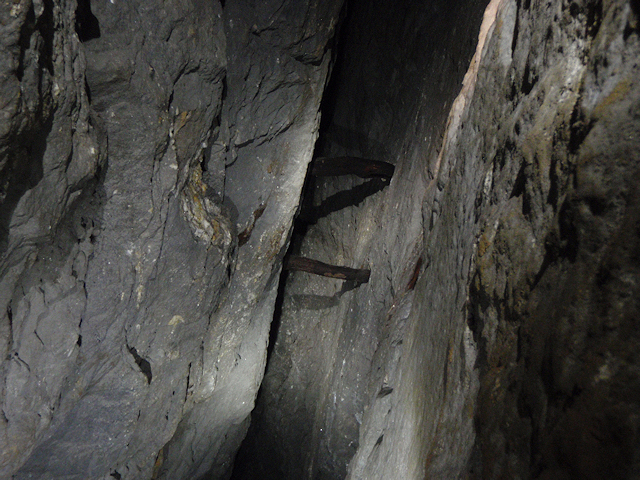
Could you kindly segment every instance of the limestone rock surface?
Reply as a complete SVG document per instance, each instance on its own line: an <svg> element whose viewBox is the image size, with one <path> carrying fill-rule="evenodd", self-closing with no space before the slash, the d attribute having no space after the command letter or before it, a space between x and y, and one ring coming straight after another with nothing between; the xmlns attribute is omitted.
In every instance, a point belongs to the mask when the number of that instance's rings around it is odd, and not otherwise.
<svg viewBox="0 0 640 480"><path fill-rule="evenodd" d="M638 355L640 304L640 7L637 0L468 0L464 2L364 0L12 0L0 5L0 478L101 480L530 478L535 479L630 479L639 477L640 359ZM312 156L369 158L394 164L393 178L316 177L307 173ZM363 285L281 270L287 254L371 272Z"/></svg>
<svg viewBox="0 0 640 480"><path fill-rule="evenodd" d="M120 478L125 479L227 477L261 381L280 265L318 128L318 112L331 56L330 43L342 2L231 2L225 7L218 1L25 0L2 3L0 155L0 330L2 334L2 376L0 432L0 478Z"/></svg>
<svg viewBox="0 0 640 480"><path fill-rule="evenodd" d="M301 227L297 247L305 256L371 270L371 281L358 288L296 272L287 279L278 334L243 455L254 462L237 478L636 478L638 474L638 283L638 197L640 109L638 4L624 1L535 2L504 0L464 5L464 14L437 2L391 10L386 2L351 2L351 6L328 121L319 141L320 155L368 157L393 162L397 170L388 188L375 190L350 177L316 183L310 195L317 217Z"/></svg>

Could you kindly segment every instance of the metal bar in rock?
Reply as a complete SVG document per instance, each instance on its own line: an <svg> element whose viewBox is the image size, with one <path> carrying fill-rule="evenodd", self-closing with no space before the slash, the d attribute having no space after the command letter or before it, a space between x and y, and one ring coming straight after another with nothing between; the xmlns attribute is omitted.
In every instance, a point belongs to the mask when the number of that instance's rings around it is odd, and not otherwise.
<svg viewBox="0 0 640 480"><path fill-rule="evenodd" d="M360 284L369 282L370 270L366 269L355 269L346 267L330 265L322 262L304 257L294 256L289 256L284 263L284 269L289 270L302 271L318 275L345 280L355 281Z"/></svg>

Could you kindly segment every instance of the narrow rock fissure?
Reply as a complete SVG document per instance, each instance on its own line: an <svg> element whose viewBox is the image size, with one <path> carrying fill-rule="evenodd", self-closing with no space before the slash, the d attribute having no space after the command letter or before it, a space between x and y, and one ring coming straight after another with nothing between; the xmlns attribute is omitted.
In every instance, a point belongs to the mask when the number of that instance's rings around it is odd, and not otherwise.
<svg viewBox="0 0 640 480"><path fill-rule="evenodd" d="M263 417L271 414L265 407L269 393L265 393L268 387L263 384L259 390L256 400L256 406L251 415L251 425L235 459L232 480L273 480L287 478L282 463L282 458L278 451L279 446ZM330 198L316 204L316 191L324 178L315 176L311 172L314 167L310 164L302 191L299 208L294 223L290 244L283 264L292 256L299 256L308 230L322 218L337 210L360 203L365 198L388 185L388 181L378 179L368 180L369 185L362 184L354 189L341 192ZM347 14L342 18L333 42L335 63L332 67L332 73L322 99L321 106L322 117L314 157L322 149L325 128L329 125L336 99L337 78L342 67L343 45L348 34L345 27L349 17L349 2L345 2L342 11ZM291 275L312 275L308 273L293 272L284 267L280 276L273 319L270 329L265 375L270 375L274 351L280 338L289 333L280 331L284 305L291 293L286 290ZM335 302L344 293L358 286L354 281L345 280L341 288L330 301ZM285 464L296 460L284 460ZM374 182L378 188L370 187ZM278 370L277 364L272 370Z"/></svg>
<svg viewBox="0 0 640 480"><path fill-rule="evenodd" d="M15 1L0 5L3 44L0 83L0 477L13 479L234 480L352 480L445 478L632 479L640 471L638 455L640 306L640 126L640 43L637 0L405 0L111 0Z"/></svg>

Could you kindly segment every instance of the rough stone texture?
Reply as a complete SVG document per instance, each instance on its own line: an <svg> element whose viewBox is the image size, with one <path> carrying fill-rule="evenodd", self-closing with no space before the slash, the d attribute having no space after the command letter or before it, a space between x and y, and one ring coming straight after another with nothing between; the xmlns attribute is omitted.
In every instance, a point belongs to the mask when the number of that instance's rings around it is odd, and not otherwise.
<svg viewBox="0 0 640 480"><path fill-rule="evenodd" d="M238 255L224 301L211 319L212 328L205 337L203 379L196 396L198 405L184 419L172 441L166 446L165 455L173 464L188 463L192 456L215 459L212 469L200 469L199 474L209 470L211 478L222 478L229 472L236 452L244 436L264 370L270 323L272 319L282 259L289 243L290 233L319 126L319 108L331 52L324 49L332 36L341 2L291 2L228 3L225 8L224 17L228 46L227 92L221 119L220 147L228 150L224 158L226 166L225 207L238 227ZM168 471L166 478L197 478L195 473L184 474L179 469ZM213 151L209 164L221 164Z"/></svg>
<svg viewBox="0 0 640 480"><path fill-rule="evenodd" d="M640 220L638 185L640 174L640 46L637 4L618 1L541 5L503 5L502 12L517 11L516 24L511 28L506 21L496 27L495 38L512 37L512 60L496 72L487 71L479 78L477 93L501 97L504 108L484 108L484 118L509 118L500 129L483 135L495 145L488 149L487 194L478 201L483 204L469 309L470 325L479 344L481 383L476 412L481 468L476 473L479 478L637 478L640 473L639 431L640 391L638 331L640 264L637 257ZM489 61L508 56L495 42Z"/></svg>
<svg viewBox="0 0 640 480"><path fill-rule="evenodd" d="M418 434L427 392L433 390L428 377L416 380L416 368L432 368L442 375L443 360L426 361L427 352L411 357L423 363L406 370L406 348L429 348L422 333L420 346L409 346L421 317L413 307L418 296L426 304L426 293L411 290L415 271L422 277L428 258L424 251L422 203L434 173L446 119L472 55L485 4L481 1L446 9L437 3L417 2L391 6L389 1L348 3L347 21L340 39L344 46L333 77L334 95L325 100L327 127L319 141L318 156L352 155L392 162L397 168L388 188L384 182L346 177L312 180L305 189L314 206L315 223L299 226L303 239L293 242L296 253L328 263L371 269L370 281L360 287L299 272L289 273L284 295L279 330L246 445L241 452L236 478L336 478L346 478L351 457L361 458L350 467L353 478L418 478L428 437ZM436 278L439 299L454 308L449 292L465 288L455 276L449 275ZM444 340L452 343L463 334L450 328ZM468 417L466 438L473 440L472 417ZM450 255L452 244L443 244L440 251ZM442 394L438 397L439 409L448 402ZM390 410L403 416L402 421L387 415ZM438 357L446 355L433 339ZM448 387L453 390L460 382L451 380ZM475 238L460 240L471 246ZM451 369L451 379L461 376ZM301 217L309 217L303 205Z"/></svg>
<svg viewBox="0 0 640 480"><path fill-rule="evenodd" d="M640 109L638 2L539 2L496 0L487 9L476 53L457 101L453 103L441 145L437 140L451 101L460 90L451 57L467 67L459 50L477 38L477 23L462 27L459 19L479 16L452 13L451 25L439 15L443 30L432 29L427 12L440 10L434 2L418 11L394 11L402 28L390 35L364 12L371 7L351 3L358 21L349 26L334 112L319 153L360 155L395 162L397 172L388 189L365 199L353 178L317 184L312 194L320 218L304 232L299 248L305 256L371 270L371 282L352 291L341 283L294 273L287 281L278 336L257 407L250 440L242 457L247 462L238 478L536 478L636 478L640 474L638 446L639 383L637 345L638 283ZM393 25L390 6L378 1L371 15ZM436 46L426 51L413 47L412 36ZM398 40L394 56L375 48Z"/></svg>
<svg viewBox="0 0 640 480"><path fill-rule="evenodd" d="M225 7L207 0L139 1L38 1L2 2L0 184L0 314L3 345L0 439L0 477L29 478L219 478L227 476L261 380L280 267L318 128L318 111L331 55L328 47L342 2L257 2L236 2Z"/></svg>
<svg viewBox="0 0 640 480"><path fill-rule="evenodd" d="M82 312L86 306L86 291L84 287L88 258L94 249L91 240L93 225L69 214L75 199L81 196L103 163L106 145L100 123L90 112L84 84L85 61L75 30L74 2L3 2L0 8L2 52L0 87L2 106L0 121L0 248L3 254L0 269L0 330L2 334L2 415L0 423L0 475L6 478L28 458L35 446L35 439L43 437L51 427L55 411L60 405L59 396L80 352L78 345ZM56 235L51 235L62 222L67 226Z"/></svg>
<svg viewBox="0 0 640 480"><path fill-rule="evenodd" d="M308 179L291 252L326 262L371 270L370 282L362 286L291 272L274 314L281 269L319 127L319 108L332 61L335 30L340 23L341 1L79 0L14 0L0 5L0 330L2 361L0 391L0 477L20 479L177 479L228 478L262 379L272 318L279 324L253 425L233 475L238 479L631 478L640 476L638 441L640 389L638 338L640 267L640 48L637 0L504 0L452 2L350 1L338 43L342 46L324 104L324 128L316 154L368 157L395 164L392 182L352 178Z"/></svg>

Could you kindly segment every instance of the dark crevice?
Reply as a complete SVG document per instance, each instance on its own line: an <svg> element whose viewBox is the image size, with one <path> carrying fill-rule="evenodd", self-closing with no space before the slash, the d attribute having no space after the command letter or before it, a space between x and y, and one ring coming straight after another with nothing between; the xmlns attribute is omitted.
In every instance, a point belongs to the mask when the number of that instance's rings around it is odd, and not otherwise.
<svg viewBox="0 0 640 480"><path fill-rule="evenodd" d="M625 42L626 42L631 35L635 32L637 31L637 27L632 26L629 22L628 22L625 27L624 31L623 32L623 38Z"/></svg>
<svg viewBox="0 0 640 480"><path fill-rule="evenodd" d="M561 252L558 244L556 239L551 238L546 240L545 247L545 255L543 259L542 263L532 282L531 288L532 290L537 287L539 283L550 266L556 263L561 256ZM519 351L521 346L519 343ZM519 352L518 357L521 354Z"/></svg>
<svg viewBox="0 0 640 480"><path fill-rule="evenodd" d="M526 166L525 162L522 162L514 183L512 190L510 194L510 198L519 197L524 194L525 190L526 181L526 177L525 170Z"/></svg>
<svg viewBox="0 0 640 480"><path fill-rule="evenodd" d="M128 346L128 350L133 357L140 370L145 376L147 379L148 384L150 384L152 380L152 374L151 367L150 363L139 355L135 347Z"/></svg>
<svg viewBox="0 0 640 480"><path fill-rule="evenodd" d="M184 402L186 403L193 388L192 383L191 375L192 363L190 362L188 366L188 371L186 381L186 386L185 391Z"/></svg>
<svg viewBox="0 0 640 480"><path fill-rule="evenodd" d="M588 207L590 212L595 216L601 216L608 211L608 200L605 198L594 196L588 196L583 199Z"/></svg>
<svg viewBox="0 0 640 480"><path fill-rule="evenodd" d="M40 33L44 41L39 59L39 65L42 70L47 70L50 75L54 74L53 54L54 44L54 36L56 28L54 24L53 11L54 5L52 0L43 0L44 8L36 23L36 28Z"/></svg>
<svg viewBox="0 0 640 480"><path fill-rule="evenodd" d="M630 3L631 8L636 18L640 18L640 0L631 0ZM637 29L638 28L636 24L636 31Z"/></svg>
<svg viewBox="0 0 640 480"><path fill-rule="evenodd" d="M35 15L33 5L31 5L27 14L24 22L20 31L19 43L20 51L19 61L17 66L16 75L19 81L21 81L24 75L25 65L24 66L25 59L25 55L29 50L31 41L31 37L35 29Z"/></svg>
<svg viewBox="0 0 640 480"><path fill-rule="evenodd" d="M87 100L90 105L92 100L92 95L91 90L87 81L85 77L85 92L87 96Z"/></svg>
<svg viewBox="0 0 640 480"><path fill-rule="evenodd" d="M480 301L475 302L475 299L479 299L481 295L474 289L470 294L470 299L467 308L467 324L472 333L475 344L478 346L478 354L473 368L484 370L486 369L487 349L487 339L483 336L484 324L483 316L481 313ZM486 300L484 303L489 304Z"/></svg>
<svg viewBox="0 0 640 480"><path fill-rule="evenodd" d="M603 4L600 2L587 2L587 33L590 37L594 38L598 34L602 21L602 13ZM637 3L637 0L632 0L630 3L633 10L634 3ZM638 13L636 9L636 15Z"/></svg>
<svg viewBox="0 0 640 480"><path fill-rule="evenodd" d="M345 1L341 14L340 21L336 27L336 31L333 42L333 51L335 58L332 64L329 80L327 83L321 102L320 109L322 113L320 124L320 132L326 131L332 125L338 98L339 86L342 79L345 61L346 50L339 47L347 42L349 37L349 29L346 27L350 24L351 18L349 1ZM324 138L321 134L316 144L316 151L322 153Z"/></svg>
<svg viewBox="0 0 640 480"><path fill-rule="evenodd" d="M380 398L382 398L392 393L394 389L393 388L388 386L383 386L378 393L377 397Z"/></svg>
<svg viewBox="0 0 640 480"><path fill-rule="evenodd" d="M524 70L522 81L522 85L521 90L525 95L529 95L537 82L537 78L532 72L528 61Z"/></svg>
<svg viewBox="0 0 640 480"><path fill-rule="evenodd" d="M431 58L420 58L441 47L429 29L436 28L444 34L447 27L457 25L452 14L445 26L431 24L438 19L438 8L425 4L418 8L411 2L402 2L394 8L390 18L373 25L366 16L366 26L359 15L368 10L390 13L383 3L351 2L345 8L345 24L339 27L335 64L321 104L322 115L318 141L315 150L316 158L338 159L352 164L330 164L330 174L341 177L328 179L322 177L326 165L311 165L305 184L287 258L293 255L312 255L311 251L300 251L308 232L324 232L334 218L341 223L341 210L350 209L343 215L357 217L357 209L364 200L389 186L391 175L400 169L362 182L353 175L370 178L369 172L354 164L367 157L386 162L396 161L395 146L390 144L389 138L356 126L358 120L344 114L344 109L352 109L353 117L380 114L381 122L399 122L416 132L425 129L425 124L445 122L446 112L439 118L431 118L432 112L447 111L449 105L439 97L428 101L429 105L423 109L424 123L409 126L407 118L418 108L412 82L422 85L429 74L436 75L441 69L454 71L457 62L461 81L468 63L455 57L457 52L446 52L444 67ZM340 302L340 296L357 286L345 282L335 295L285 292L288 278L290 286L305 274L283 272L280 278L278 297L270 334L265 380L259 392L249 432L236 458L233 477L238 480L296 478L285 474L301 467L304 461L298 458L283 458L294 452L305 452L310 448L317 448L318 460L309 476L315 478L344 478L343 471L357 444L359 426L355 425L348 435L354 435L354 441L332 452L334 439L319 440L306 437L314 446L292 444L291 438L284 438L269 416L273 407L274 384L280 382L281 366L278 362L286 352L289 336L274 349L282 322L289 321L289 314L282 316L283 305L294 305L302 310L321 310L333 307ZM302 436L313 420L309 412L299 412L300 418L285 419L293 424L287 430L295 430L299 424L300 431L292 434ZM351 56L369 48L372 63L379 67L372 79L369 65L360 63ZM422 268L419 260L407 284L407 292L415 288ZM387 98L389 105L381 103L385 84L400 90ZM378 397L392 396L393 386L379 385ZM360 89L351 90L351 76L362 77ZM476 37L471 38L466 46L470 60ZM327 406L328 416L338 407ZM451 372L445 368L445 376L451 382ZM482 338L481 327L476 329L476 336ZM386 57L390 52L397 56L392 60ZM383 438L381 434L376 446L382 444ZM384 111L387 106L397 112ZM415 87L415 94L423 90ZM345 115L354 122L345 121Z"/></svg>
<svg viewBox="0 0 640 480"><path fill-rule="evenodd" d="M3 178L0 182L0 253L4 252L7 246L7 240L13 212L22 196L29 190L35 187L41 180L43 176L43 163L47 139L52 127L52 119L47 119L44 125L35 131L26 132L9 153L7 164L2 172Z"/></svg>
<svg viewBox="0 0 640 480"><path fill-rule="evenodd" d="M14 330L13 319L13 311L10 302L6 310L7 314L8 326L8 330L6 338L6 343L5 343L7 351L10 349L13 343Z"/></svg>
<svg viewBox="0 0 640 480"><path fill-rule="evenodd" d="M519 26L520 28L519 21L520 23L519 16L519 11L521 7L522 0L516 0L516 7L515 22L512 40L511 50L512 57L516 49L519 32Z"/></svg>
<svg viewBox="0 0 640 480"><path fill-rule="evenodd" d="M281 321L285 290L287 279L289 275L289 271L283 269L280 275L278 286L278 291L274 311L273 319L271 323L271 327L269 333L269 343L267 349L267 358L270 358L273 352L278 336Z"/></svg>
<svg viewBox="0 0 640 480"><path fill-rule="evenodd" d="M560 209L558 218L560 242L558 252L560 256L568 259L572 264L576 260L579 247L578 232L574 222L574 214L572 205L569 201L565 201Z"/></svg>
<svg viewBox="0 0 640 480"><path fill-rule="evenodd" d="M98 20L92 12L91 7L91 0L77 0L76 21L75 29L81 42L85 42L100 37L100 26Z"/></svg>
<svg viewBox="0 0 640 480"><path fill-rule="evenodd" d="M18 43L20 50L20 54L16 71L16 75L19 81L23 79L29 60L33 58L35 52L38 60L39 67L44 70L46 69L50 75L53 75L53 50L54 34L55 30L53 18L53 4L52 0L45 0L43 3L43 11L37 19L34 11L34 7L31 3L25 19L21 28Z"/></svg>
<svg viewBox="0 0 640 480"><path fill-rule="evenodd" d="M558 165L558 161L556 157L552 157L551 162L550 175L549 182L550 180L549 192L547 198L547 203L552 206L553 209L556 210L558 206L559 197L560 193L559 176L557 171Z"/></svg>
<svg viewBox="0 0 640 480"><path fill-rule="evenodd" d="M593 127L593 124L586 119L585 114L580 105L583 99L579 97L572 113L570 135L568 145L569 153L573 154L577 153L579 148Z"/></svg>

